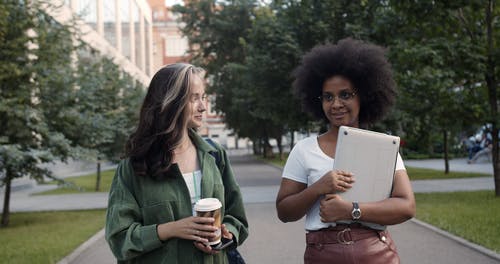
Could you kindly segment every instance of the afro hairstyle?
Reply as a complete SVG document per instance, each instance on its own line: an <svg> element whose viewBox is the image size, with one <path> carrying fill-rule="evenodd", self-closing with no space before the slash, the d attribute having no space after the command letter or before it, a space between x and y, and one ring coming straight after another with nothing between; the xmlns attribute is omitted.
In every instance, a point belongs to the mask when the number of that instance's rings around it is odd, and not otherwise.
<svg viewBox="0 0 500 264"><path fill-rule="evenodd" d="M396 85L392 75L392 68L385 55L385 49L379 46L350 38L339 40L338 45L330 44L318 45L304 55L299 66L292 73L294 80L293 84L294 92L301 102L303 109L318 119L327 120L322 108L321 101L317 98L321 95L324 82L334 76L341 76L350 80L360 99L359 123L363 126L371 125L383 118L394 104L396 95Z"/></svg>

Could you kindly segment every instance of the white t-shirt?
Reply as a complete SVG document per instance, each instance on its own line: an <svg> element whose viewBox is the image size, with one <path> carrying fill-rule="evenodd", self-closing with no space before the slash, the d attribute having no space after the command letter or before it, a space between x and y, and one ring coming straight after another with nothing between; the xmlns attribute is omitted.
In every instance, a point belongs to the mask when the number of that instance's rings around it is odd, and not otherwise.
<svg viewBox="0 0 500 264"><path fill-rule="evenodd" d="M320 148L317 137L313 136L304 139L298 142L291 151L284 168L282 177L298 182L306 184L308 187L318 180L329 171L333 170L334 159L325 154ZM309 231L317 230L331 226L335 226L335 223L325 223L321 222L319 214L320 200L319 198L306 214L305 229ZM399 153L398 154L395 170L406 170L402 159ZM371 223L363 223L370 227L377 229L383 229L386 227Z"/></svg>
<svg viewBox="0 0 500 264"><path fill-rule="evenodd" d="M201 182L202 174L201 170L196 170L196 171L188 173L184 173L183 176L184 179L190 194L191 202L193 206L193 212L194 210L194 204L200 199L201 195Z"/></svg>

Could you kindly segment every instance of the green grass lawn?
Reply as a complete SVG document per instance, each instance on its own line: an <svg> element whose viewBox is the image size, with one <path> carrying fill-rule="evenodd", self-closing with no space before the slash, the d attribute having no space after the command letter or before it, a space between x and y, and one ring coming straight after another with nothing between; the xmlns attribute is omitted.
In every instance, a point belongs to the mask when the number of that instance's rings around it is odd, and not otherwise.
<svg viewBox="0 0 500 264"><path fill-rule="evenodd" d="M93 235L103 228L105 220L105 210L90 210L86 211L37 212L23 213L12 213L10 216L10 225L6 228L0 228L0 249L1 263L33 264L38 263L55 263L70 253Z"/></svg>
<svg viewBox="0 0 500 264"><path fill-rule="evenodd" d="M95 192L96 181L97 177L95 173L76 177L66 178L65 180L72 183L80 188L79 190L72 187L60 186L56 189L39 193L36 195L57 194L63 194L79 192ZM109 192L112 181L115 171L114 169L101 172L101 177L100 192ZM57 182L48 182L48 184L57 184Z"/></svg>
<svg viewBox="0 0 500 264"><path fill-rule="evenodd" d="M470 241L500 253L500 197L494 197L494 191L476 191L472 192L435 193L425 194L415 194L417 203L417 211L416 218Z"/></svg>
<svg viewBox="0 0 500 264"><path fill-rule="evenodd" d="M443 179L463 178L480 177L493 177L489 174L478 173L456 172L450 172L447 174L444 173L444 170L438 170L419 168L410 167L406 166L407 172L411 180L420 180Z"/></svg>
<svg viewBox="0 0 500 264"><path fill-rule="evenodd" d="M267 163L270 163L279 167L284 167L284 166L286 162L287 156L288 158L288 153L284 153L284 155L283 159L279 159L279 155L274 155L276 156L271 159L265 159L261 156L258 156L254 155L254 157L258 159Z"/></svg>
<svg viewBox="0 0 500 264"><path fill-rule="evenodd" d="M443 179L464 178L479 177L483 177L492 176L489 174L476 173L456 172L450 172L447 174L444 173L444 171L438 170L410 167L406 166L407 171L410 178L410 180L416 180L439 179ZM254 156L258 159L263 161L283 168L286 162L286 157L281 160L277 157L270 159L265 159L259 156Z"/></svg>

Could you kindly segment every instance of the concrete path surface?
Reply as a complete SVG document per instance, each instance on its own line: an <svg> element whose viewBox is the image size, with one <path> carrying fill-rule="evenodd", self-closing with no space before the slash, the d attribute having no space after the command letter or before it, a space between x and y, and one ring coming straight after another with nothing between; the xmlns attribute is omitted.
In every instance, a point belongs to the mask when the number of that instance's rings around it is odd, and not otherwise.
<svg viewBox="0 0 500 264"><path fill-rule="evenodd" d="M459 158L455 159L449 160L450 171L465 172L475 172L488 174L493 175L493 170L492 163L490 162L483 161L472 164L468 164L466 158ZM425 168L443 170L445 169L445 163L443 159L429 159L425 160L405 160L405 165L408 166L420 168Z"/></svg>
<svg viewBox="0 0 500 264"><path fill-rule="evenodd" d="M292 223L281 223L277 217L274 202L279 185L281 174L281 169L260 162L247 155L232 155L231 159L236 178L241 187L250 228L250 236L239 249L241 253L249 264L258 263L303 263L303 254L305 246L305 236L303 219ZM402 224L388 227L396 243L403 263L415 264L438 263L442 264L469 263L500 263L500 255L489 250L451 235L443 231L414 219ZM88 208L105 208L107 201L107 194L76 195L30 196L28 190L22 190L14 193L11 202L12 211L27 211L40 209L49 199L54 208L43 207L44 210L58 210ZM58 263L116 263L104 239L104 232L102 230ZM423 181L411 183L418 192L434 191L444 191L448 188L454 190L473 186L471 182L463 181L452 181L433 184ZM434 161L406 161L407 166L423 166L440 169L440 160ZM482 172L489 164L478 164L470 165L463 167L473 171ZM492 189L493 185L492 177L485 177L485 184L478 184L477 189Z"/></svg>

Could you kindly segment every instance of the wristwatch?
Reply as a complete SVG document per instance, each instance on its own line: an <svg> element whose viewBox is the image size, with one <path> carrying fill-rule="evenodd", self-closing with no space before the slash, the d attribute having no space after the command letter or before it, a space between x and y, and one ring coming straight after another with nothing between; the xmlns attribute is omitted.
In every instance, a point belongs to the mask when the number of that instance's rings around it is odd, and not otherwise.
<svg viewBox="0 0 500 264"><path fill-rule="evenodd" d="M361 210L360 210L358 202L354 202L352 203L353 205L353 209L351 213L353 221L354 220L359 220L361 216Z"/></svg>

